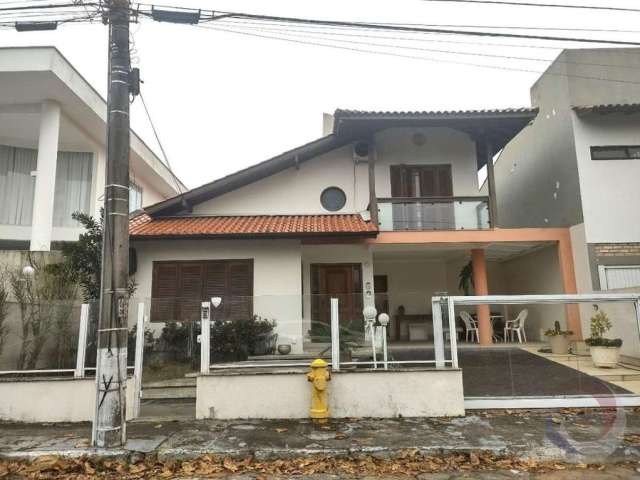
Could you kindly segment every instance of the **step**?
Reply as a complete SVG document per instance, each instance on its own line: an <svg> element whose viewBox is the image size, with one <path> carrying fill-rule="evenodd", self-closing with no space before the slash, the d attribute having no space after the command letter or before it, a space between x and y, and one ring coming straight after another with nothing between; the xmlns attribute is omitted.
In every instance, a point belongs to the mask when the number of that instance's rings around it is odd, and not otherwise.
<svg viewBox="0 0 640 480"><path fill-rule="evenodd" d="M159 388L147 389L143 388L141 394L143 399L187 399L196 398L196 387L183 387L181 388L171 388L163 389Z"/></svg>

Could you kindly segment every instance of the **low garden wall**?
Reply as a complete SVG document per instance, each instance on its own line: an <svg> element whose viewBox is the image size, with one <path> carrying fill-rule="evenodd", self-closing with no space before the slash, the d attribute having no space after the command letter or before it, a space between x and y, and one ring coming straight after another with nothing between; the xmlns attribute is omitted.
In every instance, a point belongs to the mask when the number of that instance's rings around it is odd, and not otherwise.
<svg viewBox="0 0 640 480"><path fill-rule="evenodd" d="M429 369L409 368L388 370L362 370L333 373L329 386L329 405L331 416L336 418L357 417L392 418L397 417L439 417L464 415L462 371L458 369ZM257 418L261 419L308 418L311 399L311 384L307 381L305 369L283 370L270 371L216 371L197 377L196 414L197 419L211 418L224 419Z"/></svg>
<svg viewBox="0 0 640 480"><path fill-rule="evenodd" d="M58 377L56 378L22 378L0 379L0 420L4 421L37 423L42 422L78 422L93 421L96 392L95 378L86 378ZM130 378L127 382L127 418L131 419L132 408L134 397L134 382Z"/></svg>

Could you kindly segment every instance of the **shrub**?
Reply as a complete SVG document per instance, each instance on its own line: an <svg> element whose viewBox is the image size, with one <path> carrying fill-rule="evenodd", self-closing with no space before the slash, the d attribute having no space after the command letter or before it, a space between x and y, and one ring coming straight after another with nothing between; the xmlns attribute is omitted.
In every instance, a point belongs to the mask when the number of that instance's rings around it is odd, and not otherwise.
<svg viewBox="0 0 640 480"><path fill-rule="evenodd" d="M218 321L214 322L211 327L211 345L212 361L242 361L247 359L249 355L261 355L274 353L278 336L274 332L276 321L262 318L255 315L249 319Z"/></svg>
<svg viewBox="0 0 640 480"><path fill-rule="evenodd" d="M585 343L590 346L599 347L621 347L623 342L622 339L608 339L603 336L612 328L612 324L606 313L602 310L597 309L597 313L590 319L590 325L591 337L585 340Z"/></svg>
<svg viewBox="0 0 640 480"><path fill-rule="evenodd" d="M560 335L564 336L568 336L573 335L573 332L569 330L565 331L561 330L559 321L555 321L553 329L548 329L544 334L544 335L549 337L560 336Z"/></svg>

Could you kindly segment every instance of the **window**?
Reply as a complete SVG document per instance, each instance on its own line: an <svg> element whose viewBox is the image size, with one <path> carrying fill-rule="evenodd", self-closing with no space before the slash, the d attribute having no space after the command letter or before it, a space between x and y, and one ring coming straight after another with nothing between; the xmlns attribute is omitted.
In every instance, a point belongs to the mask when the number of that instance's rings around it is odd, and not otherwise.
<svg viewBox="0 0 640 480"><path fill-rule="evenodd" d="M591 158L594 160L608 160L631 159L640 159L640 146L593 146L591 149Z"/></svg>
<svg viewBox="0 0 640 480"><path fill-rule="evenodd" d="M339 211L345 206L346 202L346 196L345 192L341 189L337 187L330 187L326 189L321 193L320 201L323 207L324 208L329 211Z"/></svg>
<svg viewBox="0 0 640 480"><path fill-rule="evenodd" d="M90 209L90 203L92 183L92 173L93 155L88 152L58 152L56 171L53 225L60 227L78 227L78 223L72 219L72 213L79 211L87 214Z"/></svg>
<svg viewBox="0 0 640 480"><path fill-rule="evenodd" d="M30 226L32 221L33 202L35 187L35 177L31 177L31 171L36 170L37 160L37 151L33 149L16 148L8 146L0 145L0 224Z"/></svg>
<svg viewBox="0 0 640 480"><path fill-rule="evenodd" d="M616 266L609 266L599 265L598 267L600 282L600 286L601 290L607 290L627 288L636 287L640 286L640 265Z"/></svg>
<svg viewBox="0 0 640 480"><path fill-rule="evenodd" d="M201 302L214 297L222 297L222 303L215 313L214 320L245 320L253 316L253 260L216 260L214 261L153 262L151 322L166 322L177 321L181 322L196 321L200 319Z"/></svg>
<svg viewBox="0 0 640 480"><path fill-rule="evenodd" d="M129 192L129 211L131 212L142 209L142 195L143 189L138 185L132 182L131 181Z"/></svg>

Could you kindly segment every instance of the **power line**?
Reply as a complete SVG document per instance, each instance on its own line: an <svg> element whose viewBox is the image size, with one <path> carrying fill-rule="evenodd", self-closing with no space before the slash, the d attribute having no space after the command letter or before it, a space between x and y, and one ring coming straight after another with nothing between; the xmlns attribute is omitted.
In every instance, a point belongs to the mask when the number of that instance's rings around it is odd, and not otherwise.
<svg viewBox="0 0 640 480"><path fill-rule="evenodd" d="M388 25L365 22L357 22L333 20L321 20L308 18L262 15L234 12L212 11L192 10L202 15L202 22L211 22L225 18L235 18L265 20L298 24L311 25L344 26L354 28L367 28L379 30L390 31L433 33L484 37L524 38L537 40L575 42L582 43L640 46L640 42L604 39L595 39L572 37L561 37L545 35L536 35L468 30L463 31L459 30L439 28L431 28L395 25ZM152 16L149 11L139 10L140 15ZM154 6L147 4L139 3L139 6Z"/></svg>
<svg viewBox="0 0 640 480"><path fill-rule="evenodd" d="M374 22L378 25L425 27L467 28L483 28L503 30L522 30L555 31L595 32L602 33L640 33L640 30L613 29L595 28L556 27L525 26L521 25L495 25L473 24L436 24L414 23L384 22ZM352 27L345 26L333 26L329 27L325 25L306 25L307 27L320 28L348 29ZM288 24L291 22L278 22L263 20L263 22ZM230 16L220 20L229 21ZM259 22L259 19L253 19L253 21Z"/></svg>
<svg viewBox="0 0 640 480"><path fill-rule="evenodd" d="M139 95L148 120L150 124L156 140L162 153L164 159L170 173L174 181L179 194L182 194L182 188L178 179L174 173L172 168L168 157L161 141L156 128L149 111L143 95L141 89Z"/></svg>
<svg viewBox="0 0 640 480"><path fill-rule="evenodd" d="M558 72L546 72L537 70L496 65L475 63L453 60L411 55L385 51L375 50L309 41L274 36L236 30L214 26L209 26L197 25L198 28L238 34L260 38L279 40L292 43L325 47L355 52L380 55L417 60L460 65L492 69L525 73L532 73L540 75L544 73L551 75L572 78L629 84L636 84L640 85L640 81L635 81L623 79L614 79L603 77L595 77L584 75L565 74Z"/></svg>
<svg viewBox="0 0 640 480"><path fill-rule="evenodd" d="M390 44L385 44L339 39L334 39L339 42L401 49L468 56L472 56L501 59L518 60L547 63L553 61L553 58L546 58L506 55L494 54L475 52L467 52L456 50L448 50L416 47L404 45ZM412 41L418 40L428 42L435 41L430 39L414 39L399 37L389 37L377 35L357 34L352 34L333 32L328 32L277 28L268 28L244 25L237 27L232 20L224 24L230 23L237 28L276 33L290 35L290 32L310 33L331 36L333 35L354 37ZM558 63L612 68L636 69L640 69L640 66L632 65L620 65L572 61L566 60ZM292 34L295 36L322 40L326 40L326 37L320 37L313 35L298 35ZM561 48L552 47L555 51Z"/></svg>
<svg viewBox="0 0 640 480"><path fill-rule="evenodd" d="M423 2L456 3L479 4L501 5L512 6L535 7L547 7L554 8L577 9L600 10L623 12L640 12L640 9L624 7L607 7L603 6L581 5L562 4L550 3L519 2L503 0L422 0Z"/></svg>

